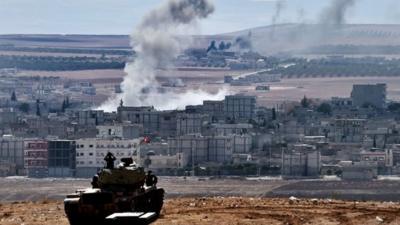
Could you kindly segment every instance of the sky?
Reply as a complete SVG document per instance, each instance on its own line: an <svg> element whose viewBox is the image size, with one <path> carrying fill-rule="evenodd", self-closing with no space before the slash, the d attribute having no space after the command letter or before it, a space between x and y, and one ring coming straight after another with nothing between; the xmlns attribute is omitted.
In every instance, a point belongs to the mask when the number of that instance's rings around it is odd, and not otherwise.
<svg viewBox="0 0 400 225"><path fill-rule="evenodd" d="M166 0L0 0L0 34L129 34L133 32L135 26L139 23L142 16ZM276 0L213 0L216 10L210 17L198 24L194 30L189 31L193 34L216 34L230 32L260 26L270 25L276 8ZM400 24L400 0L356 0L356 4L348 11L347 23L380 24ZM293 23L297 22L318 23L324 8L328 6L331 0L282 0L284 6L276 23Z"/></svg>

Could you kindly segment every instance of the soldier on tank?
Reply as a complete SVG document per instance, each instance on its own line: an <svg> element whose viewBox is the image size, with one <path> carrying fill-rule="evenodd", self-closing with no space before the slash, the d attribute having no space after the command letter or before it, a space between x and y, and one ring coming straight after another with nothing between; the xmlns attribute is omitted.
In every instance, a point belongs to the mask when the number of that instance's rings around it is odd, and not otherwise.
<svg viewBox="0 0 400 225"><path fill-rule="evenodd" d="M114 155L110 152L108 152L104 159L106 162L106 168L109 169L114 169L114 162L116 159Z"/></svg>
<svg viewBox="0 0 400 225"><path fill-rule="evenodd" d="M98 174L97 174L93 176L91 184L92 184L92 188L99 188L99 182L98 184L99 178Z"/></svg>
<svg viewBox="0 0 400 225"><path fill-rule="evenodd" d="M155 187L158 181L158 179L154 174L153 176L152 171L148 171L146 177L146 182L145 180L146 186L151 187L155 186L153 187Z"/></svg>

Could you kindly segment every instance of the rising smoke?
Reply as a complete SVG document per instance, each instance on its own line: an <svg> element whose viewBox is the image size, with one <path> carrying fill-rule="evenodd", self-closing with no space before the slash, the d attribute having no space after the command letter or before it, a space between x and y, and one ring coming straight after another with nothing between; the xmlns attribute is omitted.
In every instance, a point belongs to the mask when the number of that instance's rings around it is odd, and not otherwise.
<svg viewBox="0 0 400 225"><path fill-rule="evenodd" d="M355 0L332 0L330 6L326 8L323 12L321 16L321 24L335 25L339 25L345 24L345 17L347 12L349 8L353 6L355 2Z"/></svg>
<svg viewBox="0 0 400 225"><path fill-rule="evenodd" d="M325 45L331 43L335 38L339 38L346 34L346 31L342 25L346 24L346 16L348 15L348 11L359 1L355 0L327 0L328 4L327 7L321 10L320 14L312 24L309 23L305 17L307 8L298 8L298 18L296 24L287 24L278 26L279 21L285 8L285 4L291 1L277 0L275 6L275 11L271 20L271 26L266 30L269 37L268 39L254 38L252 43L255 49L259 52L266 55L279 53L283 52L288 54L292 51L300 51L311 48L311 47Z"/></svg>
<svg viewBox="0 0 400 225"><path fill-rule="evenodd" d="M165 69L171 67L171 62L186 46L190 41L187 36L181 36L178 41L176 33L192 29L199 20L206 18L214 11L214 7L209 0L168 0L167 2L145 15L141 22L137 27L131 38L133 48L137 55L134 61L127 64L125 68L126 75L121 85L123 93L107 101L101 108L105 110L115 110L121 98L125 105L134 106L149 105L153 105L159 110L182 108L186 105L191 104L198 104L207 99L214 100L223 98L225 94L223 90L216 94L210 94L201 90L190 90L183 93L167 92L160 93L160 85L156 79L156 73L157 69Z"/></svg>
<svg viewBox="0 0 400 225"><path fill-rule="evenodd" d="M275 28L280 17L281 13L285 6L284 3L285 3L284 0L278 0L275 5L275 11L272 17L271 22L271 28L270 39L273 40L275 39Z"/></svg>

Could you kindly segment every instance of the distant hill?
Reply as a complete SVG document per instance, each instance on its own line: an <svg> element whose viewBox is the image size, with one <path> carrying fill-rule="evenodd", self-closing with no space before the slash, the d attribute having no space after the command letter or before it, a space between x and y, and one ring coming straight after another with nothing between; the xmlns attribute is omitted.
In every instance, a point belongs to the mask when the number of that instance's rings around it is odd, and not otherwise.
<svg viewBox="0 0 400 225"><path fill-rule="evenodd" d="M206 48L212 40L222 41L221 40L234 42L239 37L246 37L250 34L254 49L264 54L272 54L293 52L310 54L315 53L334 54L343 52L347 54L358 53L365 47L370 51L377 54L384 54L394 46L400 46L400 25L370 24L351 24L336 26L313 24L278 24L280 25L259 27L233 32L215 35L201 35L193 36L194 42L194 47ZM130 49L130 41L128 35L0 35L0 45L10 45L32 47L56 47L79 48L98 48L121 49ZM316 46L329 46L321 48ZM337 49L335 46L341 46Z"/></svg>
<svg viewBox="0 0 400 225"><path fill-rule="evenodd" d="M228 39L227 37L235 38L241 36L248 36L251 32L251 38L255 49L265 54L272 54L280 52L298 51L312 48L316 46L323 46L352 45L361 47L364 46L400 46L400 24L396 25L375 24L350 24L337 26L314 24L282 24L278 25L253 28L235 32L227 33L220 35L215 35L214 38Z"/></svg>
<svg viewBox="0 0 400 225"><path fill-rule="evenodd" d="M130 48L129 45L130 41L128 35L60 35L56 34L46 35L16 34L18 35L0 35L0 45L13 45L19 47L46 47L69 48L102 48L119 49L123 49Z"/></svg>

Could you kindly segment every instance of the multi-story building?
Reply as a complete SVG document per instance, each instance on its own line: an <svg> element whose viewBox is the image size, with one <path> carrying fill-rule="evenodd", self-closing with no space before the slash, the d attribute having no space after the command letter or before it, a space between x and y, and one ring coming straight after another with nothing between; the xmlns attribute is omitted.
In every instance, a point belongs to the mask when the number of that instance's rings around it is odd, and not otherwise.
<svg viewBox="0 0 400 225"><path fill-rule="evenodd" d="M47 141L43 140L25 140L25 148L24 152L25 168L26 168L28 177L47 177L48 175L48 145Z"/></svg>
<svg viewBox="0 0 400 225"><path fill-rule="evenodd" d="M15 170L11 170L8 175L25 175L24 164L24 140L20 138L15 137L11 135L3 135L3 136L0 140L0 160L14 166L11 167L16 169Z"/></svg>
<svg viewBox="0 0 400 225"><path fill-rule="evenodd" d="M321 164L321 158L320 153L315 146L304 144L298 144L300 145L295 145L290 149L283 154L283 161L282 174L283 176L294 177L308 176L315 177L319 176Z"/></svg>
<svg viewBox="0 0 400 225"><path fill-rule="evenodd" d="M364 163L372 162L376 163L378 170L378 174L385 175L387 175L391 173L389 169L393 167L393 151L389 149L387 150L372 149L370 150L362 150L360 153L360 162L366 162Z"/></svg>
<svg viewBox="0 0 400 225"><path fill-rule="evenodd" d="M238 154L240 154L249 153L252 147L252 136L248 134L244 134L242 135L232 135L230 136L232 139L233 144L232 142L233 153Z"/></svg>
<svg viewBox="0 0 400 225"><path fill-rule="evenodd" d="M209 118L208 115L200 114L193 114L181 113L183 114L178 114L177 119L177 135L179 136L189 134L200 134L202 130L202 127L204 123L209 122Z"/></svg>
<svg viewBox="0 0 400 225"><path fill-rule="evenodd" d="M185 136L181 136L168 139L169 149L170 154L180 154L181 159L180 160L181 162L185 162L192 165L203 164L201 163L219 162L221 163L230 161L232 156L233 147L232 146L232 137L216 136L187 135ZM188 165L181 164L182 168L183 167Z"/></svg>
<svg viewBox="0 0 400 225"><path fill-rule="evenodd" d="M203 101L203 113L210 115L211 119L211 121L216 122L216 121L225 119L224 116L224 102L223 100L221 101Z"/></svg>
<svg viewBox="0 0 400 225"><path fill-rule="evenodd" d="M99 125L104 123L104 111L100 110L86 110L84 111L79 111L78 114L78 124L83 125Z"/></svg>
<svg viewBox="0 0 400 225"><path fill-rule="evenodd" d="M211 125L208 131L210 135L227 136L227 135L236 134L240 135L249 133L253 128L253 125L246 123L229 124L223 123L217 123Z"/></svg>
<svg viewBox="0 0 400 225"><path fill-rule="evenodd" d="M98 131L97 138L112 138L131 139L138 138L143 136L143 126L139 124L116 124L114 125L101 125L96 127Z"/></svg>
<svg viewBox="0 0 400 225"><path fill-rule="evenodd" d="M367 105L371 105L377 108L384 108L386 105L386 84L380 83L378 84L359 84L353 85L353 89L351 93L351 97L353 105L358 107L362 107Z"/></svg>
<svg viewBox="0 0 400 225"><path fill-rule="evenodd" d="M48 140L48 173L50 177L74 177L76 174L76 154L75 141L69 140Z"/></svg>
<svg viewBox="0 0 400 225"><path fill-rule="evenodd" d="M125 121L129 121L130 123L139 124L143 125L145 135L149 135L165 137L174 136L176 135L176 123L177 111L157 111L152 107L131 107L120 106L118 109L118 117L120 122Z"/></svg>
<svg viewBox="0 0 400 225"><path fill-rule="evenodd" d="M362 142L364 134L365 126L367 121L364 119L336 119L334 120L333 129L333 141L338 142Z"/></svg>
<svg viewBox="0 0 400 225"><path fill-rule="evenodd" d="M120 163L121 158L127 158L131 157L137 159L137 155L139 154L140 148L141 139L108 139L91 138L87 139L80 139L76 140L76 161L77 177L90 177L94 175L100 169L105 166L104 158L108 152L113 153L117 160L115 162L116 165ZM136 163L140 164L142 162L138 161Z"/></svg>
<svg viewBox="0 0 400 225"><path fill-rule="evenodd" d="M255 116L256 102L256 97L254 96L236 95L232 95L230 96L226 96L224 102L224 114L227 119L235 121L245 121L251 119Z"/></svg>

